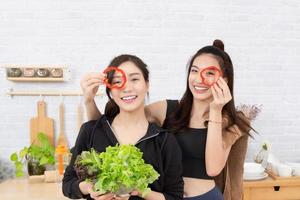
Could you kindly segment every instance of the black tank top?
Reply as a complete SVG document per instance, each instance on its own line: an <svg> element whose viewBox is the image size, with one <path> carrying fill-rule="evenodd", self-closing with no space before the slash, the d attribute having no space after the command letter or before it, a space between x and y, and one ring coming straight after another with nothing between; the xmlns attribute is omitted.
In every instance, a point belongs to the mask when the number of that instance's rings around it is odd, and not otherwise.
<svg viewBox="0 0 300 200"><path fill-rule="evenodd" d="M200 129L192 128L185 128L187 129L175 133L175 136L181 148L182 152L183 176L187 177L212 180L213 178L207 175L205 163L205 152L207 133L207 128ZM177 109L179 104L178 100L167 100L167 113L166 118L170 116ZM171 127L167 127L163 126L164 128L171 129Z"/></svg>

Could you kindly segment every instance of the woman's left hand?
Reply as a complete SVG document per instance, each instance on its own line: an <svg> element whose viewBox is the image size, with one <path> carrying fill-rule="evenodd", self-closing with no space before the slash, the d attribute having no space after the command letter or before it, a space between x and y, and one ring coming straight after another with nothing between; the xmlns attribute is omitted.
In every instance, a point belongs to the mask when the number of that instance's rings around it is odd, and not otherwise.
<svg viewBox="0 0 300 200"><path fill-rule="evenodd" d="M211 88L213 96L213 100L210 105L210 108L213 109L222 110L222 109L232 98L232 96L229 88L227 84L223 78L221 77L220 77L217 82L212 85Z"/></svg>

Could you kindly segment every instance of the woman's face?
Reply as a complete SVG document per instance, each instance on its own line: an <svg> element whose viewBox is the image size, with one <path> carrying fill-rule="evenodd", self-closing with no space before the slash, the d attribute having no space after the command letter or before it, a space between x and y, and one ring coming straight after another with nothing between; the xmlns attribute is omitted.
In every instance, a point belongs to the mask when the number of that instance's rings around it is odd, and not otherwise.
<svg viewBox="0 0 300 200"><path fill-rule="evenodd" d="M124 71L126 75L127 80L126 83L122 89L111 89L111 96L119 107L120 108L120 112L124 111L127 112L132 112L139 109L139 108L144 107L144 103L145 97L147 94L149 87L143 76L142 71L132 62L129 61L122 63L118 68ZM117 78L113 78L112 82L114 85L116 81L120 80L116 77Z"/></svg>
<svg viewBox="0 0 300 200"><path fill-rule="evenodd" d="M216 58L211 54L202 54L197 57L193 60L192 66L189 73L188 84L189 82L189 88L191 91L195 100L196 99L203 101L212 99L212 93L209 85L204 84L201 78L200 74L202 70L208 67L213 66L214 66L220 70L221 70L220 66Z"/></svg>

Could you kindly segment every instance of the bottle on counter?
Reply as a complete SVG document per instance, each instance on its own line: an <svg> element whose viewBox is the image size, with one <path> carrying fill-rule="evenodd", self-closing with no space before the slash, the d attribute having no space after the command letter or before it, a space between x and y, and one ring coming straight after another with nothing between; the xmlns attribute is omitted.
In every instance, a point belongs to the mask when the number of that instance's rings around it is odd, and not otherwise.
<svg viewBox="0 0 300 200"><path fill-rule="evenodd" d="M64 145L58 145L55 150L55 154L56 168L58 171L59 175L63 175L65 169L69 162L69 152L68 148Z"/></svg>

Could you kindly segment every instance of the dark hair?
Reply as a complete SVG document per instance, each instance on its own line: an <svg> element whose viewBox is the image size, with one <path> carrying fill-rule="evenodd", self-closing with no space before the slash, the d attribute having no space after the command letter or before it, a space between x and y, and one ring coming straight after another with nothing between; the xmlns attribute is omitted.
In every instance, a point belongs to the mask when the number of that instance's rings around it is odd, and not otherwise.
<svg viewBox="0 0 300 200"><path fill-rule="evenodd" d="M108 67L111 66L118 67L123 63L129 61L135 64L141 71L144 78L146 82L149 82L149 72L147 68L147 66L141 59L134 55L124 54L116 57L112 60L108 66ZM110 94L110 88L106 87L106 93L109 99L105 107L105 115L110 118L114 118L120 111L119 107L111 97ZM113 73L109 73L108 76L108 82L111 83L113 75Z"/></svg>
<svg viewBox="0 0 300 200"><path fill-rule="evenodd" d="M187 68L187 83L186 90L183 96L180 101L178 109L174 113L168 117L165 121L164 127L166 127L176 132L183 129L187 128L189 126L193 101L193 95L189 87L188 81L191 68L195 59L199 56L203 54L211 54L215 57L219 64L224 77L226 77L228 81L228 85L232 96L232 99L224 106L222 110L222 114L228 115L230 120L231 124L235 124L243 131L248 133L251 128L249 121L243 116L241 112L236 111L235 107L234 98L233 85L234 87L234 74L233 65L231 60L229 56L224 50L224 43L220 40L215 40L212 46L206 46L197 51L192 57L188 63ZM207 121L205 124L207 125Z"/></svg>

